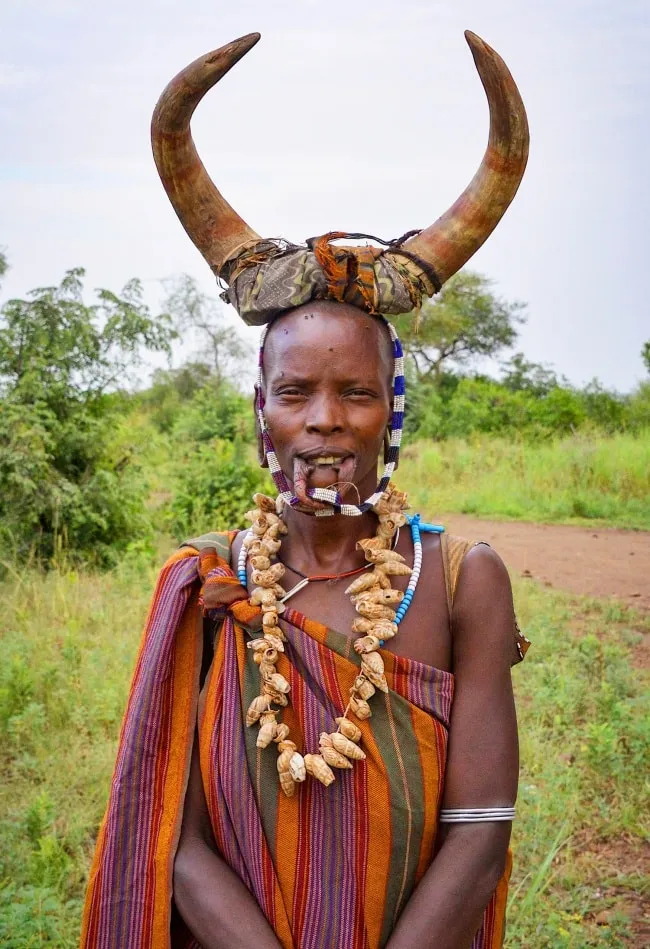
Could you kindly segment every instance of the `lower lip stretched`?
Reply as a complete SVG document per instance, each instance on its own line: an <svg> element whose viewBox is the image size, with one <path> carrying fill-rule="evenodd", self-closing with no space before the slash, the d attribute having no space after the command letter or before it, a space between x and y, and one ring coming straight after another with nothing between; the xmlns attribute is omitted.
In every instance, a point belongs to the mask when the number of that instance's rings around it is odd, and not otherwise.
<svg viewBox="0 0 650 949"><path fill-rule="evenodd" d="M323 464L316 464L316 460L310 461L297 455L294 461L294 491L296 495L302 502L309 503L307 492L309 479L314 472L324 473L332 470L334 476L332 480L333 484L352 483L357 465L355 457L351 455Z"/></svg>

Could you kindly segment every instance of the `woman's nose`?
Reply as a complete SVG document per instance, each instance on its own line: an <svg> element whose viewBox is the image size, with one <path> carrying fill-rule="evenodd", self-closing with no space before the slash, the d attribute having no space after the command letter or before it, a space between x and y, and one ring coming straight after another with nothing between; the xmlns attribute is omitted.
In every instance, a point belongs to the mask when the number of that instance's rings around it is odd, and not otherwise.
<svg viewBox="0 0 650 949"><path fill-rule="evenodd" d="M341 432L344 428L344 422L342 410L339 400L333 397L325 395L312 399L306 425L307 431L327 435Z"/></svg>

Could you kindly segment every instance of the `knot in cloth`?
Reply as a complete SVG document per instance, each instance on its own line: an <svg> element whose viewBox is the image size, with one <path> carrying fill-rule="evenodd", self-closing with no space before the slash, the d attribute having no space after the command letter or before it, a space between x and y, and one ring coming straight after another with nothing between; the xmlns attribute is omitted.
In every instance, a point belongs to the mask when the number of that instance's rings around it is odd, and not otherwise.
<svg viewBox="0 0 650 949"><path fill-rule="evenodd" d="M261 614L259 607L250 605L248 591L242 586L234 573L223 559L218 554L215 548L208 547L201 550L199 554L199 574L202 584L199 596L199 604L205 616L211 619L220 619L230 613L237 623L250 626Z"/></svg>
<svg viewBox="0 0 650 949"><path fill-rule="evenodd" d="M397 315L419 309L424 297L430 297L440 289L441 283L433 268L425 261L400 245L418 231L413 231L393 241L384 241L371 235L335 231L307 240L305 247L278 239L250 241L238 248L220 270L218 276L230 285L221 296L222 300L231 303L248 325L265 325L281 312L303 305L313 300L331 300L352 305L374 315ZM384 246L338 246L332 242L342 239L360 239L365 237Z"/></svg>

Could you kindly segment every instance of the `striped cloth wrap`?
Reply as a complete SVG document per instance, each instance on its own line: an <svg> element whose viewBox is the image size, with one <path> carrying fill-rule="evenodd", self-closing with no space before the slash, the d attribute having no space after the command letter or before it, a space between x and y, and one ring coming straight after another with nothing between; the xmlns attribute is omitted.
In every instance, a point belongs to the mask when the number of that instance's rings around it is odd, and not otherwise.
<svg viewBox="0 0 650 949"><path fill-rule="evenodd" d="M366 759L339 773L329 789L310 779L288 800L278 786L275 748L256 748L257 728L245 728L246 709L259 690L259 671L247 646L258 611L242 600L218 612L214 625L214 657L201 690L200 681L204 628L199 550L211 549L225 579L235 577L229 562L233 533L206 535L173 555L161 572L143 634L123 724L108 806L101 826L87 891L81 949L200 949L173 907L173 862L178 842L192 745L198 717L201 772L214 835L219 852L252 893L284 949L378 949L385 946L405 904L435 855L454 682L452 674L382 650L390 692L375 696L372 719L359 723ZM290 704L282 714L299 749L317 749L320 732L335 730L360 664L351 635L337 632L288 609L281 618L287 641L277 669L291 683ZM503 945L506 898L511 859L487 908L471 949L497 949ZM450 601L462 555L472 545L443 535L443 555Z"/></svg>

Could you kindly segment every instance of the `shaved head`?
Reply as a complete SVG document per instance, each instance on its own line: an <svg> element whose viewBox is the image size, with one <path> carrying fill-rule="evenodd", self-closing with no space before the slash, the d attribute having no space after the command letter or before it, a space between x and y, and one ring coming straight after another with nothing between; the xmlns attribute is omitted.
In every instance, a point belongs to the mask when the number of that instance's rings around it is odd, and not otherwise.
<svg viewBox="0 0 650 949"><path fill-rule="evenodd" d="M281 355L287 344L300 339L307 345L313 337L318 336L320 343L323 333L331 337L328 351L335 352L335 338L343 335L348 338L349 345L359 349L360 358L371 359L378 358L388 374L391 382L394 368L393 345L388 329L383 319L369 314L349 304L332 301L312 301L307 304L284 312L273 320L268 330L264 346L264 358L265 374Z"/></svg>

